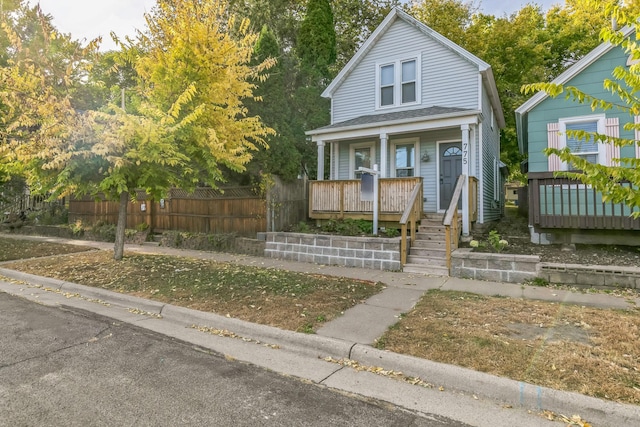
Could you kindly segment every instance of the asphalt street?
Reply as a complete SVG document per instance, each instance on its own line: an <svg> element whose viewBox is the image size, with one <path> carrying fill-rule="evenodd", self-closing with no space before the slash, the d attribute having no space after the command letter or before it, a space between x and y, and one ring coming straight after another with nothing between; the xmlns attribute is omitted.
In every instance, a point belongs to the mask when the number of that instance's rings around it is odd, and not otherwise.
<svg viewBox="0 0 640 427"><path fill-rule="evenodd" d="M359 397L260 368L185 342L125 323L75 308L67 307L49 307L0 292L0 426L157 426L161 425L236 426L345 426L445 426L460 427L469 425L438 415L413 413L387 403Z"/></svg>

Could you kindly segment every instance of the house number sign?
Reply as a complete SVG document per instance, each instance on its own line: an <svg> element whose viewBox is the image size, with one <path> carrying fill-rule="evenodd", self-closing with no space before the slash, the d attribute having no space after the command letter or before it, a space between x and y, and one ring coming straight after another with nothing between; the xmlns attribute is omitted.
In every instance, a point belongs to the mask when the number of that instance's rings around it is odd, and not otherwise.
<svg viewBox="0 0 640 427"><path fill-rule="evenodd" d="M462 147L462 161L463 165L467 165L468 163L469 154L468 145L470 145L466 142L463 142Z"/></svg>

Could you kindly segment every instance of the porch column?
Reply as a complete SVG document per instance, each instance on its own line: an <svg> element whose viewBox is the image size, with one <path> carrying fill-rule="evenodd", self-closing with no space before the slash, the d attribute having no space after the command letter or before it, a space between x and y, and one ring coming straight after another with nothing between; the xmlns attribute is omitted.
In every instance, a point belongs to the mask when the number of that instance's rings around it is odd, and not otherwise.
<svg viewBox="0 0 640 427"><path fill-rule="evenodd" d="M331 179L340 179L340 143L338 141L331 143L331 167L333 168L333 172L331 175Z"/></svg>
<svg viewBox="0 0 640 427"><path fill-rule="evenodd" d="M381 133L380 136L380 178L387 178L388 164L387 156L388 150L388 135L385 133ZM375 159L372 159L372 163L376 163Z"/></svg>
<svg viewBox="0 0 640 427"><path fill-rule="evenodd" d="M466 178L463 184L462 196L462 236L469 236L470 230L469 223L470 225L469 187L470 165L470 141L469 134L470 128L468 124L461 125L462 137L462 174L466 176Z"/></svg>
<svg viewBox="0 0 640 427"><path fill-rule="evenodd" d="M324 180L324 172L325 142L320 140L318 141L317 142L318 153L317 166L317 180L320 181Z"/></svg>

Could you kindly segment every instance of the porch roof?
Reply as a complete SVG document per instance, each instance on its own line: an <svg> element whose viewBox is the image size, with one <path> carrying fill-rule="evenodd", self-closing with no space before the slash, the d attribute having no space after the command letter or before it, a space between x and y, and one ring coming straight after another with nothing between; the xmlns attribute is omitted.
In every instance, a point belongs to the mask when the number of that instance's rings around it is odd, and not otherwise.
<svg viewBox="0 0 640 427"><path fill-rule="evenodd" d="M315 141L319 135L325 135L335 137L334 133L353 131L360 131L371 128L377 128L386 127L388 131L401 130L392 128L395 126L399 127L406 124L432 122L435 123L431 126L427 126L424 128L433 128L451 126L464 122L476 122L480 112L476 110L451 107L432 106L424 108L367 115L361 116L341 122L335 123L306 132L306 134L312 136ZM439 120L443 122L439 124L434 124ZM446 119L454 119L455 123ZM458 119L467 117L461 121ZM408 130L420 130L417 128Z"/></svg>

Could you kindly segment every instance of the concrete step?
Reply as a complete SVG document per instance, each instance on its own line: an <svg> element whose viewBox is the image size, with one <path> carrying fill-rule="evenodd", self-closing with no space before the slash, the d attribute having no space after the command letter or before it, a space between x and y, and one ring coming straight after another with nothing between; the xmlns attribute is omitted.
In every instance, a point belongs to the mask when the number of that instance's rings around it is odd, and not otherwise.
<svg viewBox="0 0 640 427"><path fill-rule="evenodd" d="M446 267L446 258L442 258L429 256L411 255L407 255L407 264L416 264L421 265L425 267L433 267L431 266L440 267Z"/></svg>
<svg viewBox="0 0 640 427"><path fill-rule="evenodd" d="M420 274L438 276L449 276L449 272L447 268L438 266L426 266L421 264L417 264L407 263L403 268L403 272L408 273Z"/></svg>

